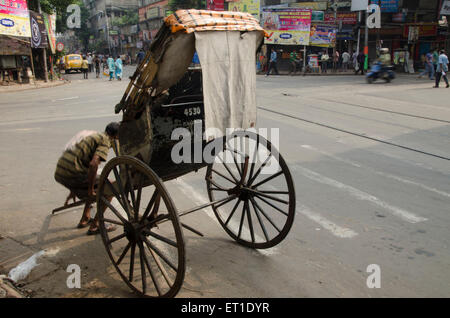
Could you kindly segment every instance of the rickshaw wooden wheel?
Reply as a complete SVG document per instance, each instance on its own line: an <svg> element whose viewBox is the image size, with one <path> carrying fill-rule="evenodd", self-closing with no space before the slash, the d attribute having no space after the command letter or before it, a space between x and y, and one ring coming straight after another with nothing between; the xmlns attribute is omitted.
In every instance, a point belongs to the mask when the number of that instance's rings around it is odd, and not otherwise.
<svg viewBox="0 0 450 318"><path fill-rule="evenodd" d="M290 172L283 158L275 147L267 140L256 133L245 131L237 131L231 135L223 138L223 151L217 154L213 163L208 166L206 177L208 195L211 202L231 196L234 198L211 206L219 222L228 234L239 243L250 248L263 249L272 247L280 243L287 235L290 230L294 220L296 199L294 185Z"/></svg>
<svg viewBox="0 0 450 318"><path fill-rule="evenodd" d="M104 168L100 177L97 195L97 209L99 214L100 232L107 252L115 268L120 276L132 290L141 296L148 297L173 297L177 294L183 283L185 272L185 244L176 209L162 181L151 168L136 158L129 156L119 156L109 161ZM107 232L107 224L114 224L117 229L111 232ZM107 200L112 197L112 201Z"/></svg>

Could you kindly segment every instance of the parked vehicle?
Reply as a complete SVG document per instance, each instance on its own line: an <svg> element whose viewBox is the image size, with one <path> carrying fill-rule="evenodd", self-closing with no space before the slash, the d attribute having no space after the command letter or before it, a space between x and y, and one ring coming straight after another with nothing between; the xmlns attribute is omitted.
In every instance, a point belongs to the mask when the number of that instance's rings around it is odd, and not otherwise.
<svg viewBox="0 0 450 318"><path fill-rule="evenodd" d="M391 82L391 80L395 79L395 73L392 66L384 66L379 62L377 62L372 65L371 70L367 73L366 77L367 83L371 84L372 83L378 79L384 79L387 83Z"/></svg>

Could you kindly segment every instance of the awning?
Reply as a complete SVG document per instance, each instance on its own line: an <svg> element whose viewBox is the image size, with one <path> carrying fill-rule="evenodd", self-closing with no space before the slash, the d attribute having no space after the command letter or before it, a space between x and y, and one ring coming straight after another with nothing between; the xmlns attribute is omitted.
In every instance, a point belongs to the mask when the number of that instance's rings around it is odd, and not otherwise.
<svg viewBox="0 0 450 318"><path fill-rule="evenodd" d="M192 10L179 10L164 19L166 25L170 27L172 34L182 30L188 33L203 31L262 31L267 37L268 35L260 25L258 20L257 20L249 13L236 12L220 11L198 10L190 9Z"/></svg>

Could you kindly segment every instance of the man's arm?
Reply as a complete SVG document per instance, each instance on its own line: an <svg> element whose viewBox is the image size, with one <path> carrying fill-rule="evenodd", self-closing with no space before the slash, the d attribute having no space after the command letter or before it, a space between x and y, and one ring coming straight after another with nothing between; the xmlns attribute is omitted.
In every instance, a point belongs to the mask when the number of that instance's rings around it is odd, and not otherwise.
<svg viewBox="0 0 450 318"><path fill-rule="evenodd" d="M95 182L99 165L100 165L100 158L99 156L95 154L89 165L88 178L88 196L93 197L97 196L94 190Z"/></svg>

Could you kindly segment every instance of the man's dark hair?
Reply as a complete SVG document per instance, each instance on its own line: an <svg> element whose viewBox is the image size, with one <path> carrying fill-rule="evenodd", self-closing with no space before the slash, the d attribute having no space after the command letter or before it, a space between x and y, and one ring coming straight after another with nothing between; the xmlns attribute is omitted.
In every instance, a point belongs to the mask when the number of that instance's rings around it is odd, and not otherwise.
<svg viewBox="0 0 450 318"><path fill-rule="evenodd" d="M445 50L440 50L440 54L445 54Z"/></svg>
<svg viewBox="0 0 450 318"><path fill-rule="evenodd" d="M120 124L116 122L109 123L106 127L105 131L108 136L112 137L116 137L118 135Z"/></svg>

